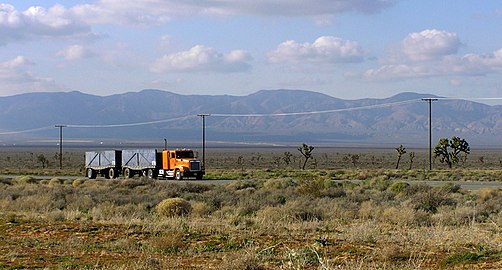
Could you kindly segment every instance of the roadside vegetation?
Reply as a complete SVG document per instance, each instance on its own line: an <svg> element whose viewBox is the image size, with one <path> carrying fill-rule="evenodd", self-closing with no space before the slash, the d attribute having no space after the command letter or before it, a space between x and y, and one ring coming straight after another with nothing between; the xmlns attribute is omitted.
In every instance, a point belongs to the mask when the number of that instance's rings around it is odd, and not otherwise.
<svg viewBox="0 0 502 270"><path fill-rule="evenodd" d="M473 192L464 190L454 182L432 187L416 180L500 181L500 152L472 152L466 160L460 159L453 170L446 164L436 163L433 171L425 171L426 152L408 149L409 156L400 150L396 164L396 150L324 149L316 147L308 158L294 149L288 150L243 149L239 150L209 150L207 154L207 179L232 179L228 184L200 183L196 181L178 182L139 178L110 180L102 179L91 180L84 178L83 151L70 151L64 154L63 170L59 170L54 158L41 162L40 155L51 157L50 152L5 152L1 158L0 174L20 174L25 176L0 177L0 269L44 268L55 269L468 269L476 268L502 269L502 189L488 188ZM50 175L50 179L40 180L28 175Z"/></svg>
<svg viewBox="0 0 502 270"><path fill-rule="evenodd" d="M461 189L457 184L446 184L439 187L382 179L365 180L358 183L346 182L336 183L313 173L298 177L287 177L265 180L238 180L225 185L169 182L141 179L104 180L70 179L57 178L39 181L27 176L0 180L0 268L11 269L43 267L66 269L84 268L89 269L360 269L407 269L468 268L481 267L493 269L502 267L502 190L485 188L475 194Z"/></svg>

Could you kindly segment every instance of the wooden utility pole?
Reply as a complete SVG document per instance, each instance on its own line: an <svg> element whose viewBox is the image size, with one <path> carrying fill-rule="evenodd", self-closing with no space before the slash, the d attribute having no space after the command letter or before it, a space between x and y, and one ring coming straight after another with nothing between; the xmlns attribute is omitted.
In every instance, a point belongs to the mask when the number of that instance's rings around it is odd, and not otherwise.
<svg viewBox="0 0 502 270"><path fill-rule="evenodd" d="M202 117L202 161L204 168L205 166L205 125L205 117L210 116L210 114L199 114L196 116Z"/></svg>
<svg viewBox="0 0 502 270"><path fill-rule="evenodd" d="M60 165L59 167L61 171L62 167L63 154L62 149L63 151L63 134L62 129L67 126L65 125L55 125L56 128L59 128L59 160Z"/></svg>
<svg viewBox="0 0 502 270"><path fill-rule="evenodd" d="M436 101L439 99L435 98L422 98L422 100L428 102L429 109L428 112L428 119L429 131L428 135L429 153L429 170L432 170L432 101Z"/></svg>

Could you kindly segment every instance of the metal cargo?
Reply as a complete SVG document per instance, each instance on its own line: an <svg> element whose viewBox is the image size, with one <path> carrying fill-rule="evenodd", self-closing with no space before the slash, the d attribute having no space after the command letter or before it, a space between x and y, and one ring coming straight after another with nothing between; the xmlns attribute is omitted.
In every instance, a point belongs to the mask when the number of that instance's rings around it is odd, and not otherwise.
<svg viewBox="0 0 502 270"><path fill-rule="evenodd" d="M120 167L122 162L121 151L115 150L108 151L101 151L85 152L85 159L86 167L89 167L97 169L101 168Z"/></svg>
<svg viewBox="0 0 502 270"><path fill-rule="evenodd" d="M156 168L157 162L158 157L156 149L138 149L134 150L122 150L122 166L125 168L139 169L150 168Z"/></svg>

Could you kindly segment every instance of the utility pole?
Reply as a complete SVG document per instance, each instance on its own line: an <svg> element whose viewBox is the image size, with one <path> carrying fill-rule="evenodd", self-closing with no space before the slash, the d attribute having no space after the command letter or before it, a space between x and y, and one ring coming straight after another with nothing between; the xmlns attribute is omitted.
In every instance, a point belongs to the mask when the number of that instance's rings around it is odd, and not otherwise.
<svg viewBox="0 0 502 270"><path fill-rule="evenodd" d="M436 101L439 99L435 98L422 98L422 100L428 102L429 109L428 114L428 120L429 130L428 134L429 152L429 170L432 170L432 101Z"/></svg>
<svg viewBox="0 0 502 270"><path fill-rule="evenodd" d="M63 134L62 129L67 126L65 125L55 125L56 128L59 128L59 154L60 168L61 171L62 167L62 160L63 154L62 150L63 140Z"/></svg>
<svg viewBox="0 0 502 270"><path fill-rule="evenodd" d="M196 116L202 117L202 161L204 168L205 166L205 117L210 116L210 114L199 114Z"/></svg>

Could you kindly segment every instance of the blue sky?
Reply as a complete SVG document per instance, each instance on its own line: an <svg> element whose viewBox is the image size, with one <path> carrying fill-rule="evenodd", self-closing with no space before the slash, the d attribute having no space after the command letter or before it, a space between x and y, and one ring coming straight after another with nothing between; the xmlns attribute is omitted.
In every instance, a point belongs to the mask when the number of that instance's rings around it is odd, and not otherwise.
<svg viewBox="0 0 502 270"><path fill-rule="evenodd" d="M245 0L215 0L205 1L149 0L127 1L113 0L91 1L0 1L0 97L30 92L78 91L98 95L108 95L151 88L160 89L182 94L245 95L264 89L301 89L321 92L336 97L353 99L371 97L381 98L407 91L433 94L451 97L502 97L502 1L426 0L312 0L308 1L292 0L251 1Z"/></svg>

